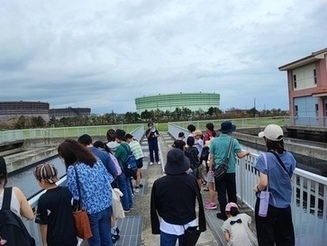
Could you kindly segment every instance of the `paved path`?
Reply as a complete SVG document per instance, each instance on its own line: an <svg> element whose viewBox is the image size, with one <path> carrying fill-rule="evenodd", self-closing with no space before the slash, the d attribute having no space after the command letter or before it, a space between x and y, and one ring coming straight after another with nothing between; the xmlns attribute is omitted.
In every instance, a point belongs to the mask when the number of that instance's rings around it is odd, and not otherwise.
<svg viewBox="0 0 327 246"><path fill-rule="evenodd" d="M173 138L168 133L162 132L159 139L160 151L160 160L162 165L155 164L149 167L149 155L147 141L144 137L141 144L145 157L143 163L144 165L142 169L143 177L142 184L144 185L134 197L134 204L135 208L131 212L126 214L126 218L117 222L121 231L121 238L116 242L115 246L156 246L160 245L159 239L159 235L154 235L151 233L150 214L150 199L152 186L155 180L163 175L163 168L166 161L167 152L170 150L173 142ZM207 226L207 230L203 233L201 235L196 246L217 246L226 244L222 230L220 229L222 225L223 221L216 218L216 214L218 210L205 211ZM241 205L241 212L245 212L252 216L252 211L240 203ZM202 191L202 197L205 203L208 199L208 192ZM82 245L87 245L86 243Z"/></svg>
<svg viewBox="0 0 327 246"><path fill-rule="evenodd" d="M159 240L159 235L154 235L151 233L150 214L150 198L152 185L155 180L163 175L162 165L152 165L143 171L143 178L146 179L146 186L143 195L135 196L135 200L136 208L132 213L142 215L143 221L143 226L141 240L141 246L153 246L160 245ZM161 158L162 163L166 163L166 157L167 153L171 147L173 140L169 134L162 132L159 140L160 144ZM207 231L201 234L197 245L202 246L214 246L219 245L216 240L209 226L208 227ZM142 143L142 148L145 147L145 155L148 155L146 138ZM149 160L145 160L144 163L148 161Z"/></svg>

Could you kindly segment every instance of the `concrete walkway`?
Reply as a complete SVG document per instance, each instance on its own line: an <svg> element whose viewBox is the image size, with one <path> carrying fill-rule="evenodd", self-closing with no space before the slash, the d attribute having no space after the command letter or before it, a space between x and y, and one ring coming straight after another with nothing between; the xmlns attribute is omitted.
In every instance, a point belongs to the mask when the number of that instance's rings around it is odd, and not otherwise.
<svg viewBox="0 0 327 246"><path fill-rule="evenodd" d="M131 214L137 214L142 216L143 224L141 240L141 246L153 246L160 245L159 240L159 235L154 235L151 233L150 214L150 201L151 189L153 184L155 180L163 175L163 165L152 165L143 170L143 177L146 181L146 185L145 187L144 194L135 196L135 208ZM166 157L167 153L171 147L173 140L167 133L161 131L161 135L159 140L161 155L161 162L164 164L166 161ZM224 244L219 244L215 238L210 225L207 226L207 231L201 234L197 245L202 246L213 246L222 245ZM144 154L148 157L147 143L145 138L141 144L144 149ZM149 162L145 158L144 163ZM219 221L216 217L216 222Z"/></svg>
<svg viewBox="0 0 327 246"><path fill-rule="evenodd" d="M162 165L155 164L149 167L149 155L147 141L144 137L141 144L145 157L143 163L144 165L142 169L143 178L142 180L143 188L140 188L139 192L134 194L134 210L126 214L126 218L118 221L118 226L121 231L121 238L116 242L115 246L156 246L160 245L160 239L159 235L153 235L151 231L150 214L150 203L151 191L154 181L163 175L163 168L166 161L167 152L169 151L174 140L168 133L162 132L159 139L160 160ZM207 225L207 230L202 233L198 241L197 246L218 246L226 244L223 233L221 229L223 222L216 217L217 210L205 210L205 213ZM251 217L254 213L240 202L241 207L239 211L248 213ZM202 197L205 204L208 199L208 192L202 191ZM86 241L81 245L86 246Z"/></svg>

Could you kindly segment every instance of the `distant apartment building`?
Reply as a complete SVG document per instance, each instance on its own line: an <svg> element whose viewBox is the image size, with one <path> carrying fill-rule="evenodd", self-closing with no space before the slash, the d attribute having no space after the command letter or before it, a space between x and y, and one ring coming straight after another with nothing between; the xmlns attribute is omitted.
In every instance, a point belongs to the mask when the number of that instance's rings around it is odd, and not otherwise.
<svg viewBox="0 0 327 246"><path fill-rule="evenodd" d="M294 125L323 126L327 126L327 48L314 52L310 55L300 59L279 67L279 71L287 71L289 102L290 115L292 116Z"/></svg>
<svg viewBox="0 0 327 246"><path fill-rule="evenodd" d="M77 108L70 107L66 108L53 108L49 110L49 116L51 120L51 118L60 119L66 117L85 116L90 116L91 114L91 109L89 108Z"/></svg>
<svg viewBox="0 0 327 246"><path fill-rule="evenodd" d="M4 102L0 102L0 121L6 121L15 118L19 118L20 116L31 117L37 117L41 116L45 121L49 121L49 103L43 102L20 101L2 101Z"/></svg>

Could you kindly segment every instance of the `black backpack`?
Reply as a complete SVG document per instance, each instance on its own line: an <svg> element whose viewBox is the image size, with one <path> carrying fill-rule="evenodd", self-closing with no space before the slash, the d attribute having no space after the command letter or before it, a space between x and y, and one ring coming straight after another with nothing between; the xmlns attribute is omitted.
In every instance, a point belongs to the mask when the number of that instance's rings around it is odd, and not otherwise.
<svg viewBox="0 0 327 246"><path fill-rule="evenodd" d="M192 169L196 168L200 166L200 163L197 156L197 151L196 147L188 147L185 151L185 156L189 158L190 162L190 168Z"/></svg>
<svg viewBox="0 0 327 246"><path fill-rule="evenodd" d="M8 242L4 245L17 246L36 246L34 238L30 235L20 217L10 210L11 197L12 193L12 187L4 189L3 201L1 210L0 211L0 237Z"/></svg>

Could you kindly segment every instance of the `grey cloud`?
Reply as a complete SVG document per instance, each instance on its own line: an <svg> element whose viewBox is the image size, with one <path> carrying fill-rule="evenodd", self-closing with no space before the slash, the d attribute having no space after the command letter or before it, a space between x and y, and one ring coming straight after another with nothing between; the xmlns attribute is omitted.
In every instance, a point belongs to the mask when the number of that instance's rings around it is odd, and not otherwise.
<svg viewBox="0 0 327 246"><path fill-rule="evenodd" d="M25 100L48 101L52 107L72 106L77 107L86 106L99 113L114 111L116 112L135 111L134 98L142 96L184 92L215 92L221 94L221 109L234 107L241 108L245 107L252 108L253 98L257 98L258 108L288 108L286 73L278 71L279 66L326 47L325 33L327 15L326 7L321 0L312 2L288 0L278 3L266 1L248 1L234 0L226 2L221 0L181 2L175 1L167 1L159 2L147 0L134 2L126 1L104 1L98 0L93 2L76 0L67 1L59 0L55 3L37 0L27 1L17 0L13 2L5 1L0 8L0 30L3 35L0 36L0 85L6 85L6 90L0 90L0 100ZM274 88L274 93L270 93L270 88Z"/></svg>

